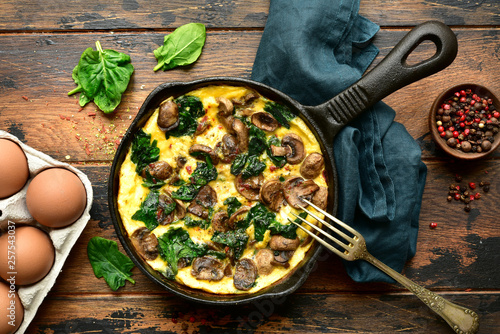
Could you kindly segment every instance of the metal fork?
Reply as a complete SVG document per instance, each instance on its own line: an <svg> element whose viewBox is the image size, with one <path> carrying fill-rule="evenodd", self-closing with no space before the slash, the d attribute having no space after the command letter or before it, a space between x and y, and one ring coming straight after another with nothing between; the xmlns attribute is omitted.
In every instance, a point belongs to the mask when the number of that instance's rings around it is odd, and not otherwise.
<svg viewBox="0 0 500 334"><path fill-rule="evenodd" d="M321 219L317 215L302 207L300 208L337 234L338 237L334 237L315 225L309 222L305 219L292 213L291 214L310 226L340 247L343 251L333 246L319 237L314 233L289 218L290 222L295 224L327 248L342 258L349 261L360 260L365 260L379 269L394 279L410 291L428 306L432 310L443 318L451 327L456 333L465 334L477 333L479 326L479 322L478 315L473 311L461 306L457 305L430 291L418 285L375 258L367 250L365 240L361 234L351 227L318 207L306 199L302 198L302 200L327 217L339 226L352 235L351 236Z"/></svg>

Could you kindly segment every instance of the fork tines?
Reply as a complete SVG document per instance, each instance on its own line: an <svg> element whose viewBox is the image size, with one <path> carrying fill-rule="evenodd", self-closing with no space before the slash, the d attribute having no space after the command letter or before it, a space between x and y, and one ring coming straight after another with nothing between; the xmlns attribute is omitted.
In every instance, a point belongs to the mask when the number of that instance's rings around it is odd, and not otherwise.
<svg viewBox="0 0 500 334"><path fill-rule="evenodd" d="M346 259L349 252L353 245L359 238L356 236L357 232L352 228L332 215L331 215L318 207L306 199L301 199L319 212L324 215L353 235L351 237L336 227L333 226L305 208L301 206L302 210L320 222L328 228L337 234L340 238L344 239L347 243L341 241L337 238L329 234L316 225L311 223L305 219L293 213L290 213L296 218L310 226L314 229L345 250L342 253L338 248L334 247L300 224L288 218L288 220L296 225L330 250L341 257Z"/></svg>

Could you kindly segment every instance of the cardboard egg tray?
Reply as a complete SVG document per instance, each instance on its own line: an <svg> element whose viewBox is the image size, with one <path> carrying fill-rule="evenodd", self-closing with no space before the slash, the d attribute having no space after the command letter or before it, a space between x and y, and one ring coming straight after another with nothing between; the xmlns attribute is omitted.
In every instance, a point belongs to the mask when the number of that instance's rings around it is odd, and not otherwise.
<svg viewBox="0 0 500 334"><path fill-rule="evenodd" d="M54 159L49 156L30 147L21 142L18 138L4 131L0 130L0 138L10 139L18 144L23 150L27 158L30 174L29 179L25 186L17 193L7 198L0 200L0 229L5 232L10 221L15 223L16 227L27 225L35 226L47 232L51 239L55 249L55 258L53 266L47 275L40 282L25 286L18 286L18 294L24 308L24 318L22 323L15 334L21 334L25 332L43 301L45 297L54 284L70 252L90 218L90 210L92 205L93 195L92 186L86 175L77 169L67 164ZM86 207L81 217L74 223L66 227L56 229L47 227L40 224L35 221L28 211L25 198L28 186L32 179L40 172L51 167L60 167L65 168L75 173L84 184L87 196L87 202Z"/></svg>

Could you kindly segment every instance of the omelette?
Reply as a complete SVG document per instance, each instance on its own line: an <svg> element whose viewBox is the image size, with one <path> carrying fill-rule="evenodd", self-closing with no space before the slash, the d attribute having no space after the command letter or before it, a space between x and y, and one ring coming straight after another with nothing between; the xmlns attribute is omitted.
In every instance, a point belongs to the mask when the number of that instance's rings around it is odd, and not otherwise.
<svg viewBox="0 0 500 334"><path fill-rule="evenodd" d="M319 223L300 209L308 205L301 199L306 198L325 210L327 204L328 190L324 169L324 159L318 142L306 124L287 107L243 86L212 85L197 89L181 96L173 96L161 102L142 128L135 134L132 144L121 167L117 203L122 222L136 250L151 267L169 279L192 288L216 294L254 293L279 281L292 272L303 260L313 241L307 234L290 221L291 219L309 229L294 214L314 224ZM311 211L321 217L311 206Z"/></svg>

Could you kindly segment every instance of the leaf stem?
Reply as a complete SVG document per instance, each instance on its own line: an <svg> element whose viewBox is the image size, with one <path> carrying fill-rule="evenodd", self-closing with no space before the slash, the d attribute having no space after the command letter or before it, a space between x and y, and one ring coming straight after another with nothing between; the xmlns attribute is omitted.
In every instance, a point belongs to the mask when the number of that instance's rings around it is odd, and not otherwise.
<svg viewBox="0 0 500 334"><path fill-rule="evenodd" d="M73 95L73 94L81 92L83 90L82 86L79 85L79 86L69 92L68 91L68 96Z"/></svg>
<svg viewBox="0 0 500 334"><path fill-rule="evenodd" d="M101 53L103 53L103 50L101 45L99 41L96 41L96 49Z"/></svg>

